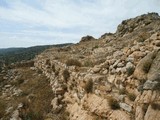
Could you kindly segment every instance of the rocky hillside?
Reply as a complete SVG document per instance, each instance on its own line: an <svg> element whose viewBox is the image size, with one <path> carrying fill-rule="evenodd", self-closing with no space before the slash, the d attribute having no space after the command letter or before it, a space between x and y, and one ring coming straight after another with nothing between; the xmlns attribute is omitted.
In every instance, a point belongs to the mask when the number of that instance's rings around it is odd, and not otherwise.
<svg viewBox="0 0 160 120"><path fill-rule="evenodd" d="M79 43L61 48L53 48L49 49L37 56L34 60L34 66L15 68L8 70L8 74L5 69L2 74L1 97L2 99L0 104L0 117L3 119L9 118L13 120L25 119L41 120L39 119L52 120L160 120L160 50L159 52L160 44L160 16L156 13L148 13L134 18L123 21L118 27L116 33L107 33L103 35L98 39L96 39L91 36L83 37ZM26 78L33 82L25 82L17 79L19 75L9 76L9 74L27 74L28 78ZM19 97L14 97L15 92L9 92L15 89L21 91L29 91L28 94L18 94ZM13 87L13 81L17 81L16 85L18 84L17 88ZM20 98L25 99L25 102L16 100ZM27 84L27 89L21 89ZM41 107L37 109L30 109L33 108L37 108L36 105ZM4 102L7 102L7 106L5 106ZM10 101L6 101L8 98Z"/></svg>

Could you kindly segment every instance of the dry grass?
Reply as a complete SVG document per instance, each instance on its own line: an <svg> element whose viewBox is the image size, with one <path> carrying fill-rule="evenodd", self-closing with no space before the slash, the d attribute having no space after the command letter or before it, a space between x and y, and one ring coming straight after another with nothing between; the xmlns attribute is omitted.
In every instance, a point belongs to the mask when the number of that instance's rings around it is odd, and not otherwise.
<svg viewBox="0 0 160 120"><path fill-rule="evenodd" d="M85 63L83 65L86 67L93 67L94 65L94 64L91 60L87 60L83 62Z"/></svg>
<svg viewBox="0 0 160 120"><path fill-rule="evenodd" d="M23 103L24 105L20 113L20 116L25 120L25 119L38 120L43 120L46 114L50 112L51 110L51 101L54 97L53 93L50 86L49 87L49 82L46 78L46 77L42 75L41 76L37 76L39 75L34 73L36 72L29 69L21 69L19 70L22 75L22 77L24 81L23 83L19 84L19 88L23 91L23 94L21 96L17 97L15 97L13 102L11 103L15 105L15 106L19 104L19 103Z"/></svg>
<svg viewBox="0 0 160 120"><path fill-rule="evenodd" d="M6 102L2 100L0 100L0 118L2 118L4 116L6 107Z"/></svg>
<svg viewBox="0 0 160 120"><path fill-rule="evenodd" d="M76 66L81 67L82 66L80 62L78 60L74 59L69 59L66 61L66 65L69 66Z"/></svg>

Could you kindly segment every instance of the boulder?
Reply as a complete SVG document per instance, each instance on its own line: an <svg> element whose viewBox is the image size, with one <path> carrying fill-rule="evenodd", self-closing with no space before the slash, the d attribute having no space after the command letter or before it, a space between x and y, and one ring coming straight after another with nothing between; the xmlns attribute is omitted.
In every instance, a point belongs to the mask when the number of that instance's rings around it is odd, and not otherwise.
<svg viewBox="0 0 160 120"><path fill-rule="evenodd" d="M54 113L59 113L62 108L62 105L59 105L58 100L58 98L56 96L51 102L52 108Z"/></svg>
<svg viewBox="0 0 160 120"><path fill-rule="evenodd" d="M94 94L89 94L88 97L84 97L83 99L84 103L83 101L83 106L89 110L91 112L99 116L100 114L100 116L107 117L107 115L111 109L108 103L107 99L105 99Z"/></svg>
<svg viewBox="0 0 160 120"><path fill-rule="evenodd" d="M144 83L143 88L145 90L155 90L158 85L160 85L159 82L155 81L152 81L148 80Z"/></svg>
<svg viewBox="0 0 160 120"><path fill-rule="evenodd" d="M97 73L100 72L101 68L99 67L95 67L92 69L93 73Z"/></svg>
<svg viewBox="0 0 160 120"><path fill-rule="evenodd" d="M91 36L87 35L87 36L82 37L80 41L80 43L83 42L92 41L90 40L95 40L95 38Z"/></svg>
<svg viewBox="0 0 160 120"><path fill-rule="evenodd" d="M68 120L94 120L94 117L88 114L89 113L80 106L76 103L75 102L72 106L72 104L67 106L67 110L68 110L70 114L69 118L70 116L70 119Z"/></svg>
<svg viewBox="0 0 160 120"><path fill-rule="evenodd" d="M134 77L140 80L146 80L147 78L147 74L150 69L151 66L154 58L155 58L156 54L156 51L150 53L142 59L140 61L137 65L134 72Z"/></svg>
<svg viewBox="0 0 160 120"><path fill-rule="evenodd" d="M115 75L112 75L108 76L108 82L110 83L114 83L116 75L115 77Z"/></svg>
<svg viewBox="0 0 160 120"><path fill-rule="evenodd" d="M19 111L17 110L15 110L12 115L10 119L11 120L22 120L19 116Z"/></svg>
<svg viewBox="0 0 160 120"><path fill-rule="evenodd" d="M132 111L132 107L129 105L125 103L120 103L120 105L119 103L120 107L128 112L131 112Z"/></svg>
<svg viewBox="0 0 160 120"><path fill-rule="evenodd" d="M114 111L113 111L109 117L109 119L107 120L131 120L130 116L124 111L116 110Z"/></svg>
<svg viewBox="0 0 160 120"><path fill-rule="evenodd" d="M155 80L155 79L159 81L160 81L160 74L159 76L160 72L160 51L158 51L155 57L155 59L154 59L149 71L148 76L147 74L148 80Z"/></svg>

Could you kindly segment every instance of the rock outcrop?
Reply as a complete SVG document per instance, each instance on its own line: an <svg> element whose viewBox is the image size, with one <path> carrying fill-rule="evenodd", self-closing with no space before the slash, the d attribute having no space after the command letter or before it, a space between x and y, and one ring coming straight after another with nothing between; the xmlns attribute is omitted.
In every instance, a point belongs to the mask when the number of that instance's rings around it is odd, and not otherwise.
<svg viewBox="0 0 160 120"><path fill-rule="evenodd" d="M69 120L119 120L159 120L160 106L160 53L159 49L160 45L160 16L156 13L150 13L138 17L123 21L118 27L116 33L110 34L105 34L97 40L90 36L83 37L80 43L61 48L52 48L38 55L34 60L35 70L40 71L49 79L50 85L54 94L53 99L51 103L52 107L52 112L50 112L50 116L59 115L66 113ZM48 117L46 119L54 120L54 117ZM10 86L5 86L6 88Z"/></svg>
<svg viewBox="0 0 160 120"><path fill-rule="evenodd" d="M45 75L49 77L52 88L56 95L61 95L63 99L60 105L67 107L64 109L70 113L69 118L72 120L93 120L97 118L126 120L130 120L134 119L139 120L152 120L150 113L153 118L158 120L158 116L156 116L156 112L153 108L154 104L159 104L159 92L156 90L159 90L159 68L160 70L159 61L159 29L156 25L160 23L160 17L155 13L149 13L135 18L124 21L119 25L116 34L105 34L98 40L91 41L95 38L88 36L83 38L80 43L70 46L70 50L66 52L60 51L56 54L57 49L50 49L50 52L47 52L40 55L35 59L35 65L37 68L42 70ZM82 66L74 65L69 67L65 62L71 58L77 60L81 62ZM68 69L69 76L66 81L63 76L63 71ZM112 103L109 103L110 99L115 99L117 102L115 106L113 108ZM58 59L54 59L56 55ZM47 61L51 62L48 65ZM85 43L84 41L90 41ZM52 69L54 65L54 71Z"/></svg>

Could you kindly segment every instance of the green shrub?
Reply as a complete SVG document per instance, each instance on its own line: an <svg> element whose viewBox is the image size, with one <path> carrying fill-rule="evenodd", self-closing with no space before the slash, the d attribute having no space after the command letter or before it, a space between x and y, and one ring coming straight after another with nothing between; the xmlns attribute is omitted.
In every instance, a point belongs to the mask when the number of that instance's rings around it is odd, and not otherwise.
<svg viewBox="0 0 160 120"><path fill-rule="evenodd" d="M88 93L92 93L93 86L93 82L90 78L90 80L88 80L84 88L84 90Z"/></svg>
<svg viewBox="0 0 160 120"><path fill-rule="evenodd" d="M66 61L66 65L69 66L76 66L81 67L81 63L77 60L75 59L69 59Z"/></svg>
<svg viewBox="0 0 160 120"><path fill-rule="evenodd" d="M84 66L87 67L93 67L93 62L89 60L87 60L84 62Z"/></svg>
<svg viewBox="0 0 160 120"><path fill-rule="evenodd" d="M109 105L111 109L115 110L120 109L120 106L117 100L113 98L110 98L108 102L109 102Z"/></svg>
<svg viewBox="0 0 160 120"><path fill-rule="evenodd" d="M127 95L130 100L133 101L136 99L136 95L133 93L128 93Z"/></svg>
<svg viewBox="0 0 160 120"><path fill-rule="evenodd" d="M70 74L66 68L63 72L63 76L64 80L66 80L67 81L70 76Z"/></svg>

